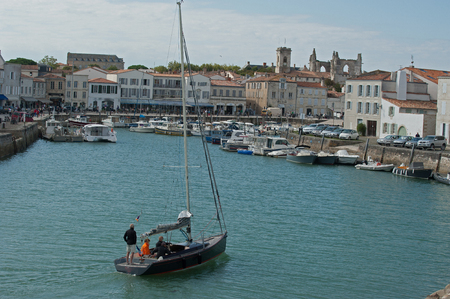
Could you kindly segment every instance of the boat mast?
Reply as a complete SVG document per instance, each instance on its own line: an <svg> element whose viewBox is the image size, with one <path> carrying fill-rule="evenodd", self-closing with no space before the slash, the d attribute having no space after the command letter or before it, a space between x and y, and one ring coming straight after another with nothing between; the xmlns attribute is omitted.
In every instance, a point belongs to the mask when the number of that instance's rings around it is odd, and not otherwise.
<svg viewBox="0 0 450 299"><path fill-rule="evenodd" d="M180 38L181 67L181 78L182 98L183 120L183 126L184 148L185 170L186 194L186 204L187 210L190 214L189 188L188 175L188 167L187 144L187 129L186 106L186 92L185 88L184 67L184 39L182 25L181 6L181 2L177 2L179 9ZM189 241L192 240L190 224L187 228L188 238L189 236Z"/></svg>

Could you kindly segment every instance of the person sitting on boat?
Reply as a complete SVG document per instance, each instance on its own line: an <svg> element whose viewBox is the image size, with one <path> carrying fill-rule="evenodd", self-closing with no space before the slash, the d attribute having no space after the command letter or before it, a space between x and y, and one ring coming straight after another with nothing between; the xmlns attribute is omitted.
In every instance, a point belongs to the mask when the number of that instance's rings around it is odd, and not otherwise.
<svg viewBox="0 0 450 299"><path fill-rule="evenodd" d="M159 246L157 250L156 248L152 251L157 251L155 252L157 253L152 256L158 259L158 258L167 254L171 254L170 250L167 247L167 245L164 241L163 243L162 241L161 246Z"/></svg>
<svg viewBox="0 0 450 299"><path fill-rule="evenodd" d="M163 236L159 236L158 241L155 246L156 247L152 250L151 254L153 255L156 251L157 252L158 249L161 245L163 241Z"/></svg>
<svg viewBox="0 0 450 299"><path fill-rule="evenodd" d="M151 253L150 254L149 243L150 241L147 237L144 241L144 243L141 248L141 250L142 256L146 256L145 255L149 256Z"/></svg>

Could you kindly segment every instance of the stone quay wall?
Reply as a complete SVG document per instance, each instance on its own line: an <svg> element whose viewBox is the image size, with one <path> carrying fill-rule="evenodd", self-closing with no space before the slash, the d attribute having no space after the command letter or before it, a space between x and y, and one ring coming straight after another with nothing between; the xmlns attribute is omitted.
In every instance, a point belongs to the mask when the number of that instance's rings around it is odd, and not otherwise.
<svg viewBox="0 0 450 299"><path fill-rule="evenodd" d="M16 125L10 125L7 127L0 129L0 159L4 159L17 153L26 150L28 146L32 145L39 137L38 123L26 123L26 125L20 123Z"/></svg>
<svg viewBox="0 0 450 299"><path fill-rule="evenodd" d="M331 152L335 152L341 149L345 149L351 154L356 154L360 156L361 162L364 157L366 146L366 140L343 140L324 138L322 143L322 137L306 136L302 136L299 143L298 134L290 133L287 138L291 144L300 145L307 145L312 150L317 152L321 150ZM382 163L393 164L398 166L402 163L408 166L411 158L412 149L404 148L399 148L391 146L383 146L377 145L375 139L369 142L367 147L366 158L370 156L373 160L377 160ZM423 162L425 168L429 168L437 172L445 174L450 172L450 152L438 150L421 150L415 149L413 155L413 162Z"/></svg>

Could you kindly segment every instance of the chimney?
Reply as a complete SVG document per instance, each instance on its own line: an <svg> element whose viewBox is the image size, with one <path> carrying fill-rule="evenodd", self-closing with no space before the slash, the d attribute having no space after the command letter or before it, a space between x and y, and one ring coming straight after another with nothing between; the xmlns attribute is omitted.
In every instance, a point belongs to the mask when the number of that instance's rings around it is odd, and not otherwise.
<svg viewBox="0 0 450 299"><path fill-rule="evenodd" d="M296 67L296 64L293 65L294 71Z"/></svg>
<svg viewBox="0 0 450 299"><path fill-rule="evenodd" d="M391 72L390 80L392 81L396 81L397 75L397 73L395 72Z"/></svg>
<svg viewBox="0 0 450 299"><path fill-rule="evenodd" d="M407 88L406 72L404 71L397 71L396 89L397 95L397 99L400 100L406 100Z"/></svg>
<svg viewBox="0 0 450 299"><path fill-rule="evenodd" d="M410 72L410 78L409 82L414 82L414 73L412 72Z"/></svg>
<svg viewBox="0 0 450 299"><path fill-rule="evenodd" d="M266 66L266 62L264 62L263 65L264 69Z"/></svg>

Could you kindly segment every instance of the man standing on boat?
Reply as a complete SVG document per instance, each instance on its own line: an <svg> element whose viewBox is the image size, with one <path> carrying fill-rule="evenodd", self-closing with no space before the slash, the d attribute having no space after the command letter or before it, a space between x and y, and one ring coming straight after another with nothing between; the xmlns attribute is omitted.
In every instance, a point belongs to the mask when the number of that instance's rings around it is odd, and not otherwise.
<svg viewBox="0 0 450 299"><path fill-rule="evenodd" d="M127 264L132 264L136 247L137 237L136 233L134 229L134 224L130 224L130 229L126 231L123 238L127 244L127 249L126 260ZM129 256L131 252L131 258L129 261Z"/></svg>

